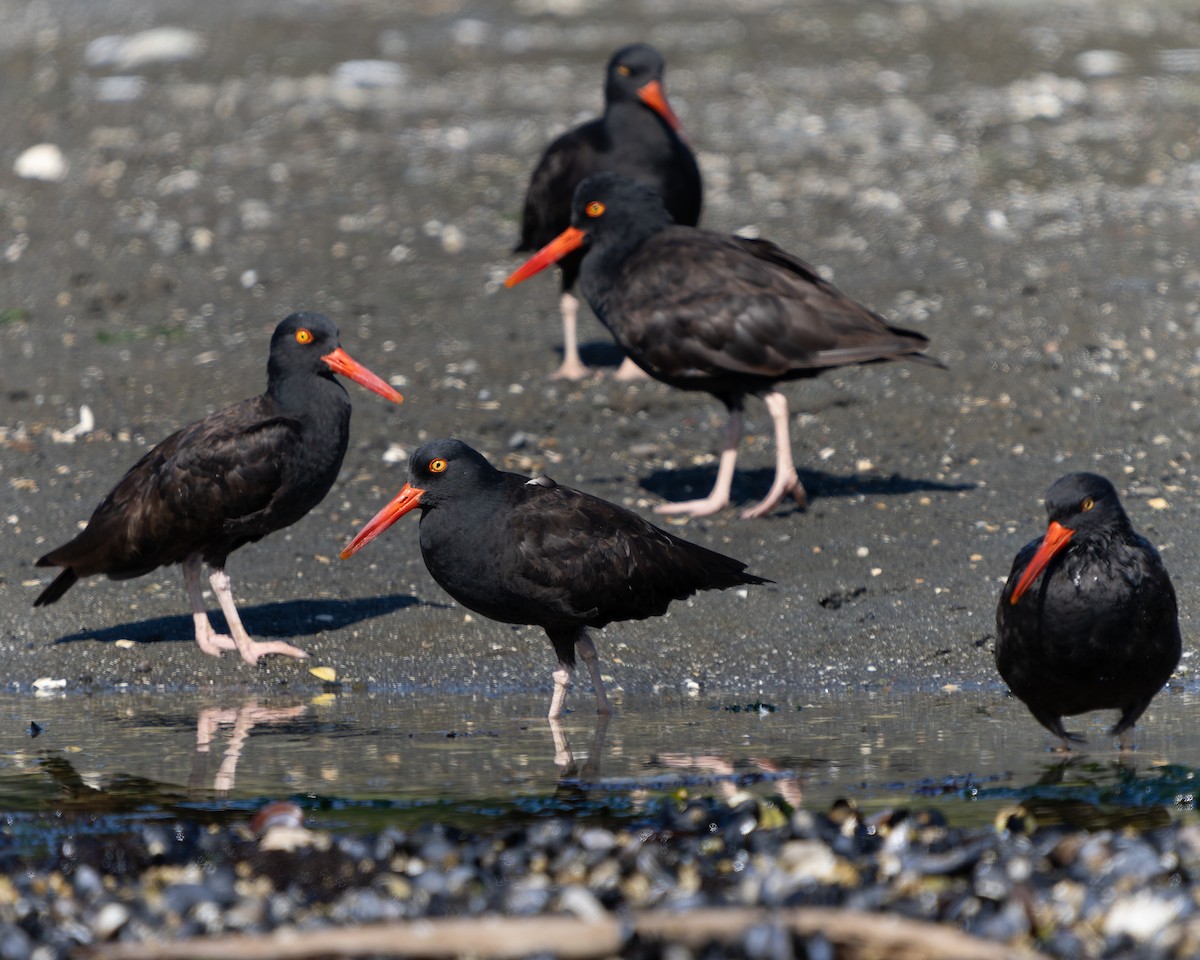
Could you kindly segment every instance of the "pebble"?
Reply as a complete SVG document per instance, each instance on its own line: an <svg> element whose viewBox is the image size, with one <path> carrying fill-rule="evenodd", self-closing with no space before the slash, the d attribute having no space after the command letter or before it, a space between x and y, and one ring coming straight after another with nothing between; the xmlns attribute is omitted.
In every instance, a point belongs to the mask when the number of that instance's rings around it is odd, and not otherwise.
<svg viewBox="0 0 1200 960"><path fill-rule="evenodd" d="M160 27L129 35L108 35L96 38L89 43L85 51L85 63L92 68L113 68L121 70L134 70L154 64L180 62L198 59L204 50L204 39L196 32L182 28Z"/></svg>
<svg viewBox="0 0 1200 960"><path fill-rule="evenodd" d="M66 177L68 170L68 163L62 151L57 145L50 143L42 143L28 148L17 157L13 167L14 173L19 177L50 182L60 182Z"/></svg>
<svg viewBox="0 0 1200 960"><path fill-rule="evenodd" d="M1119 51L1104 49L1093 49L1078 54L1075 59L1076 68L1082 75L1093 78L1113 77L1128 72L1133 66L1132 58Z"/></svg>
<svg viewBox="0 0 1200 960"><path fill-rule="evenodd" d="M383 60L355 60L341 63L334 68L332 78L335 88L376 89L383 89L401 86L405 80L405 71L399 64Z"/></svg>
<svg viewBox="0 0 1200 960"><path fill-rule="evenodd" d="M889 912L951 925L968 933L1052 957L1127 957L1149 948L1159 958L1185 957L1200 934L1200 826L1174 821L1147 832L1035 827L1029 815L1015 806L990 827L950 827L938 812L896 809L865 816L845 800L822 812L800 809L787 818L776 804L740 789L726 800L681 791L647 805L636 819L598 826L560 817L466 832L444 823L361 835L320 830L321 812L308 811L312 844L275 846L243 824L220 827L186 822L148 825L110 837L83 830L75 837L67 816L57 850L39 857L21 856L10 847L0 853L0 866L10 888L0 900L0 958L66 958L81 945L171 939L233 932L262 933L440 916L569 914L590 921L636 909L708 910L745 904L777 908L820 905ZM765 924L748 929L732 947L734 956L833 956L836 952L821 937L801 937L780 926ZM669 943L646 956L678 956Z"/></svg>

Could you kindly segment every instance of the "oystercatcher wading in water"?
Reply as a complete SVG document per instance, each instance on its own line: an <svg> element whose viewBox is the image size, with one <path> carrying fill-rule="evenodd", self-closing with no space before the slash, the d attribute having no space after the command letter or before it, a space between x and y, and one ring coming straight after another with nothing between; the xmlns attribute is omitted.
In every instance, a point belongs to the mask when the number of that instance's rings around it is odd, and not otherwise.
<svg viewBox="0 0 1200 960"><path fill-rule="evenodd" d="M644 619L665 613L671 601L685 599L698 591L771 582L745 572L746 564L667 533L624 508L541 476L532 479L494 469L482 455L460 440L448 439L425 443L410 456L407 484L353 539L340 555L346 560L414 507L421 510L420 541L422 556L433 579L463 606L497 621L542 626L558 656L549 718L560 716L577 652L589 669L600 714L611 713L595 648L587 630L623 620Z"/></svg>
<svg viewBox="0 0 1200 960"><path fill-rule="evenodd" d="M996 664L1001 676L1042 725L1061 739L1063 751L1084 738L1065 730L1061 718L1103 708L1121 711L1111 731L1128 748L1135 723L1172 674L1182 654L1175 591L1157 550L1134 530L1113 486L1105 477L1090 473L1071 473L1054 482L1044 500L1050 522L1045 536L1026 545L1017 555L997 608Z"/></svg>

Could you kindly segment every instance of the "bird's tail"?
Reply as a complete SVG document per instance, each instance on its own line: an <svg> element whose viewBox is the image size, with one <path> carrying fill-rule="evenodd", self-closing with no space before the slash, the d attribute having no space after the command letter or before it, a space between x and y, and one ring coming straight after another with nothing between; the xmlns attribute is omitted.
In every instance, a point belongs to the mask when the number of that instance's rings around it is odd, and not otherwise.
<svg viewBox="0 0 1200 960"><path fill-rule="evenodd" d="M61 598L79 579L72 567L64 568L50 585L35 599L33 606L35 607L47 605L55 602Z"/></svg>
<svg viewBox="0 0 1200 960"><path fill-rule="evenodd" d="M772 580L746 572L746 563L708 549L695 544L688 545L701 551L697 556L704 562L697 580L699 589L723 589L743 585L761 585L775 583Z"/></svg>

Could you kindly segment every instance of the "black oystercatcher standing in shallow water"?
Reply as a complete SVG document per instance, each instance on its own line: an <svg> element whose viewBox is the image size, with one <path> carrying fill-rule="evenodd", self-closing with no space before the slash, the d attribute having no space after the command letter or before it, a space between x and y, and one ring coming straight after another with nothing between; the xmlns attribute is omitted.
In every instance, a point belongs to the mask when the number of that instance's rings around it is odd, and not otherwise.
<svg viewBox="0 0 1200 960"><path fill-rule="evenodd" d="M1069 741L1084 739L1063 729L1062 717L1099 709L1118 709L1121 715L1110 733L1121 737L1122 748L1128 746L1126 735L1173 673L1182 653L1174 588L1156 549L1134 530L1110 481L1092 473L1071 473L1052 484L1045 499L1050 523L1045 536L1028 544L1018 553L998 605L995 659L1001 676L1042 725L1062 739L1063 750L1069 750Z"/></svg>
<svg viewBox="0 0 1200 960"><path fill-rule="evenodd" d="M421 509L420 546L429 573L448 593L467 608L501 622L543 626L560 661L553 673L555 688L548 717L560 716L577 650L590 671L600 714L610 713L595 647L586 628L663 614L672 600L683 600L697 591L771 582L744 572L744 563L670 535L622 507L539 476L532 479L494 469L477 451L457 439L427 442L410 456L407 484L353 539L340 555L345 560L415 507Z"/></svg>
<svg viewBox="0 0 1200 960"><path fill-rule="evenodd" d="M548 146L533 173L526 194L518 252L535 251L559 235L571 222L571 204L576 186L589 175L605 171L618 172L658 188L674 221L694 226L699 221L702 199L701 177L695 158L682 138L680 123L666 100L663 81L664 61L658 50L643 43L619 49L609 61L606 74L604 114L561 135ZM578 354L576 327L578 301L572 292L583 254L570 254L559 262L562 279L561 309L564 329L564 359L554 377L578 380L588 373ZM642 375L627 358L615 376L625 379Z"/></svg>
<svg viewBox="0 0 1200 960"><path fill-rule="evenodd" d="M234 648L250 665L269 653L304 658L307 653L281 641L256 642L250 638L240 621L224 567L230 552L298 521L323 499L335 481L347 447L351 406L347 393L333 375L339 373L398 404L403 398L388 384L353 360L339 345L338 331L331 319L317 313L295 313L278 323L270 343L267 392L215 413L169 436L137 462L97 507L85 529L71 541L43 556L37 565L65 568L34 602L36 607L57 601L80 577L103 573L114 579L133 578L170 564L181 563L192 608L196 643L211 656ZM207 617L200 585L201 561L212 567L210 581L233 636L216 635Z"/></svg>
<svg viewBox="0 0 1200 960"><path fill-rule="evenodd" d="M741 433L745 394L762 396L774 423L777 457L774 484L761 503L743 513L744 517L763 516L790 494L802 505L807 501L791 454L786 397L775 388L779 381L812 377L834 367L906 357L941 366L920 352L929 342L923 334L889 326L881 316L839 292L809 265L771 243L674 224L657 191L618 175L600 174L585 180L576 191L571 226L508 278L510 287L581 247L586 247L579 280L582 294L628 355L652 377L679 388L708 391L723 401L730 412L716 483L708 498L658 507L660 513L712 514L727 506Z"/></svg>

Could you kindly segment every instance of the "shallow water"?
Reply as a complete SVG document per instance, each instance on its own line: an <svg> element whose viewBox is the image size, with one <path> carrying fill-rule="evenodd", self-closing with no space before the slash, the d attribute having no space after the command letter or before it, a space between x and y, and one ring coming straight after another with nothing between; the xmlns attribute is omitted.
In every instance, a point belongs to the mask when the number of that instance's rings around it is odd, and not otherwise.
<svg viewBox="0 0 1200 960"><path fill-rule="evenodd" d="M0 640L12 685L45 675L105 688L150 677L167 688L245 685L247 670L196 655L175 571L33 612L34 558L62 537L132 460L128 443L156 439L261 379L259 348L240 350L295 305L330 311L355 355L407 378L401 418L356 398L355 438L337 495L301 525L238 556L239 597L257 634L292 638L346 675L437 687L438 693L266 693L293 680L292 664L268 663L253 675L261 697L171 692L0 698L0 811L16 844L39 850L65 831L116 832L142 820L244 821L269 798L294 797L316 826L342 830L443 820L471 827L557 813L626 822L666 795L743 789L821 811L842 796L865 808L935 806L956 824L989 823L1010 804L1090 826L1194 816L1195 691L1185 684L1158 697L1140 730L1140 751L1122 761L1103 731L1111 717L1088 717L1089 752L1064 768L1051 739L996 681L987 644L999 585L1018 546L1041 531L1040 492L1071 465L1121 474L1132 509L1176 572L1186 636L1200 604L1193 448L1198 317L1194 15L1182 2L902 4L669 3L244 4L252 22L229 17L226 4L0 3L13 21L3 91L13 147L55 138L76 171L61 184L13 185L0 339L10 364L0 397L3 452ZM711 481L699 428L712 409L664 392L594 383L570 391L545 384L559 338L553 282L502 295L525 177L546 138L598 109L600 67L613 48L637 34L669 51L671 95L703 156L709 226L754 228L830 268L849 293L930 335L951 370L934 376L861 369L792 391L805 422L798 454L814 507L756 525L720 520L691 528L779 583L755 595L753 630L735 599L698 601L705 630L678 604L670 627L627 625L612 640L656 655L624 658L620 715L598 731L583 688L563 726L571 759L545 720L545 640L512 647L495 625L465 629L420 567L412 528L352 564L324 564L401 480L383 452L426 436L466 435L525 470L545 452L559 478L625 503ZM112 77L83 61L91 40L153 21L197 28L209 54L195 63L149 70L140 102L110 102ZM850 685L829 693L713 694L714 684L810 682L825 666ZM339 86L342 64L376 56L398 64L401 87ZM68 445L47 438L73 424L86 401L109 438ZM523 689L496 697L439 692L483 677ZM739 480L765 489L768 449L747 450ZM694 675L709 685L696 698L644 692ZM878 665L917 679L903 689L862 686ZM1079 66L1099 53L1116 65L1113 73Z"/></svg>
<svg viewBox="0 0 1200 960"><path fill-rule="evenodd" d="M1085 726L1090 748L1066 765L1020 704L997 689L921 692L881 689L822 695L795 701L747 702L730 697L639 697L605 726L583 711L567 715L557 741L540 697L397 696L350 692L254 698L145 694L0 699L0 810L8 814L8 834L31 852L64 831L109 833L146 820L246 821L267 800L289 797L304 807L311 824L333 830L412 826L435 818L457 826L484 828L563 812L607 823L636 820L649 805L679 793L728 795L747 789L785 806L823 810L842 797L869 811L898 806L936 807L954 824L990 824L1003 808L1020 802L1042 822L1154 825L1170 817L1194 815L1193 779L1200 762L1200 736L1189 720L1197 698L1191 690L1168 691L1157 700L1140 732L1138 751L1123 760L1106 737L1100 714Z"/></svg>

